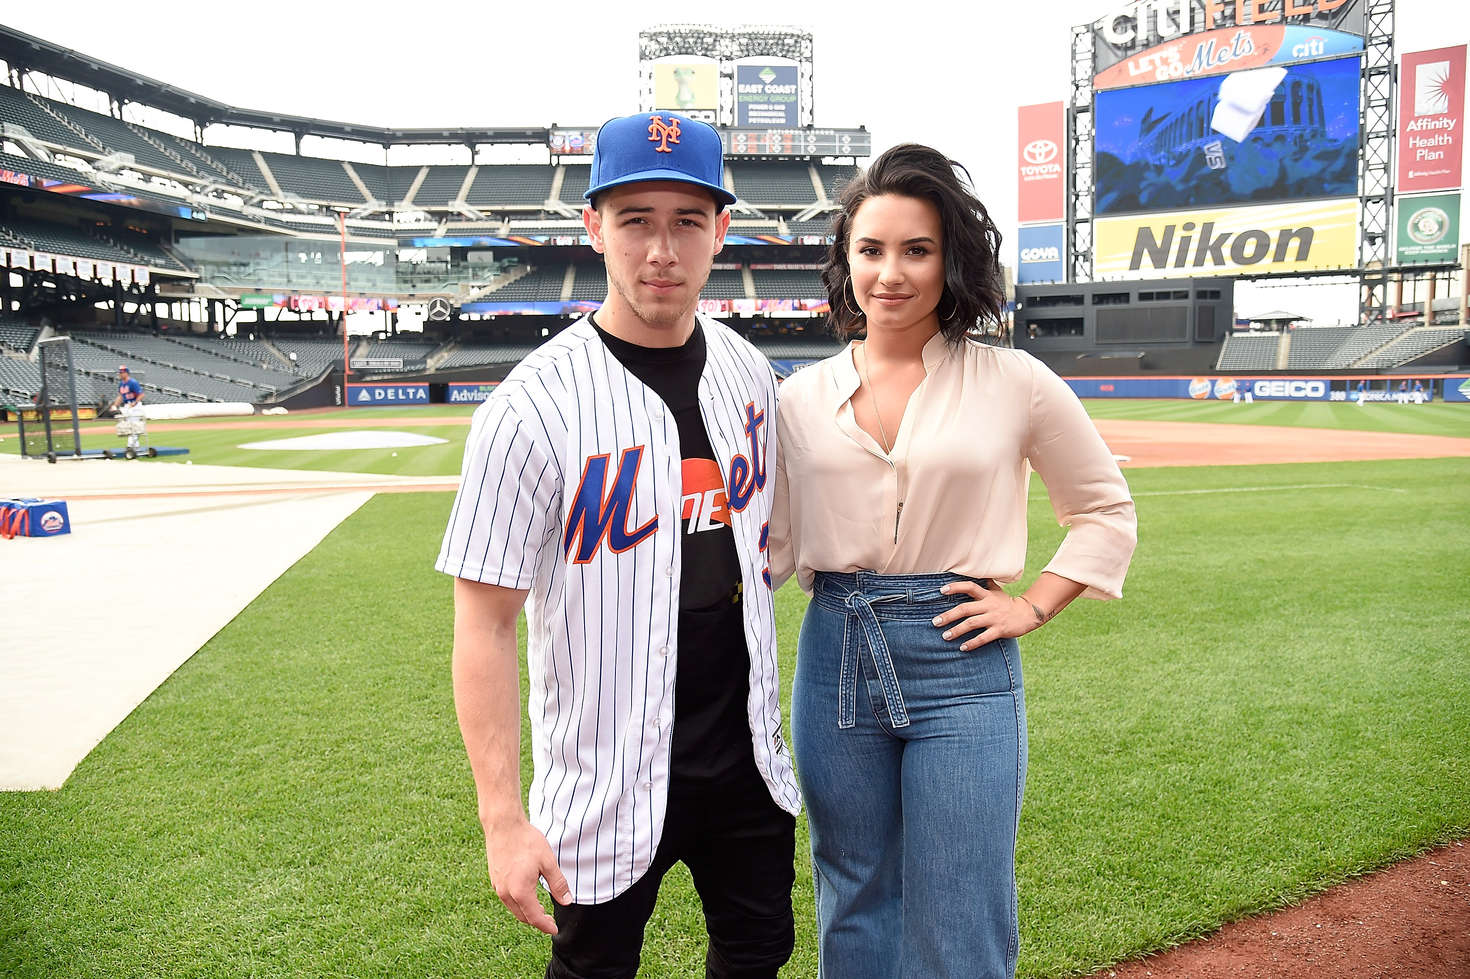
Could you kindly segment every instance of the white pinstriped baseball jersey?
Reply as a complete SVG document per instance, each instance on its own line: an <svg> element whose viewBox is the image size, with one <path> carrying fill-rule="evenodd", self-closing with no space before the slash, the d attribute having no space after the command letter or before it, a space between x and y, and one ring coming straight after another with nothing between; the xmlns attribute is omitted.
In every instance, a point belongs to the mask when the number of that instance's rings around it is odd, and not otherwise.
<svg viewBox="0 0 1470 979"><path fill-rule="evenodd" d="M676 420L661 400L624 368L584 318L539 348L518 365L474 415L459 488L436 568L451 575L515 589L527 589L529 695L534 771L529 796L529 820L548 837L577 904L610 901L642 876L653 858L664 822L673 724L681 559L681 457ZM744 588L745 635L750 655L748 714L755 760L776 804L795 815L800 799L781 727L774 613L766 549L775 474L776 385L766 358L720 323L700 316L708 350L699 388L701 414L724 479Z"/></svg>

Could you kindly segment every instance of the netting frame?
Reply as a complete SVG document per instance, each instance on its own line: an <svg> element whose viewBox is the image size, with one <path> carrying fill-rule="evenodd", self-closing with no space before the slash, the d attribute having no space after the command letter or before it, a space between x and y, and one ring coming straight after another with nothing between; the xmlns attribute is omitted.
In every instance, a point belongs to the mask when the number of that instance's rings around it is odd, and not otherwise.
<svg viewBox="0 0 1470 979"><path fill-rule="evenodd" d="M41 385L34 402L37 418L33 424L40 426L42 432L27 432L24 410L18 412L21 455L30 458L43 458L52 463L64 456L82 458L75 364L70 336L58 336L41 341L36 347ZM38 443L44 434L44 451L31 451L33 439ZM66 422L69 416L69 432ZM66 443L69 434L69 448Z"/></svg>

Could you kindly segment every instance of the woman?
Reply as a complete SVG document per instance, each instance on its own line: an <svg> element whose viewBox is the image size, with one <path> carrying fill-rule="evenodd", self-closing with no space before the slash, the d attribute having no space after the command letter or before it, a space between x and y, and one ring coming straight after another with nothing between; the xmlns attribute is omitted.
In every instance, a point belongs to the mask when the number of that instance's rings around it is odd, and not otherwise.
<svg viewBox="0 0 1470 979"><path fill-rule="evenodd" d="M781 393L772 565L777 582L794 573L811 600L801 629L792 708L795 759L809 813L819 920L821 974L830 979L1013 976L1019 950L1013 849L1026 768L1024 696L1016 638L1041 626L1079 595L1116 599L1137 537L1133 505L1116 463L1067 385L1027 353L977 343L967 335L978 322L998 323L1002 305L996 228L946 157L926 147L905 144L885 152L844 190L824 273L836 332L866 337L786 380ZM1042 478L1068 535L1045 570L1019 595L1009 596L998 584L1018 580L1024 564L1028 462Z"/></svg>

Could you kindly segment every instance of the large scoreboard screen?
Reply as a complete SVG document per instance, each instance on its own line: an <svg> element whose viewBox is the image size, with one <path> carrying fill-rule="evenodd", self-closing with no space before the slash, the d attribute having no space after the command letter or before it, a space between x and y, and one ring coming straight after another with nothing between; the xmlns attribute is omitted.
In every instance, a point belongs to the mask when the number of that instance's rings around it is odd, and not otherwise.
<svg viewBox="0 0 1470 979"><path fill-rule="evenodd" d="M787 129L722 128L720 132L726 156L735 157L745 156L756 157L769 156L814 157L841 156L866 157L871 155L871 136L866 130L801 128Z"/></svg>

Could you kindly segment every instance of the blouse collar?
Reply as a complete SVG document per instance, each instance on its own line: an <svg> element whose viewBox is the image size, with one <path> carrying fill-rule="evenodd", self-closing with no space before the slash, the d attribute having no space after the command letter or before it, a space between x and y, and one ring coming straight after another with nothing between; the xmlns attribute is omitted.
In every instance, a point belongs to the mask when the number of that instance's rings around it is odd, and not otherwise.
<svg viewBox="0 0 1470 979"><path fill-rule="evenodd" d="M861 379L855 365L855 351L860 341L855 339L849 342L842 355L836 358L834 366L834 376L837 392L842 402L848 399L861 387ZM931 375L951 355L952 347L946 340L942 332L937 332L922 348L922 357L926 375Z"/></svg>

